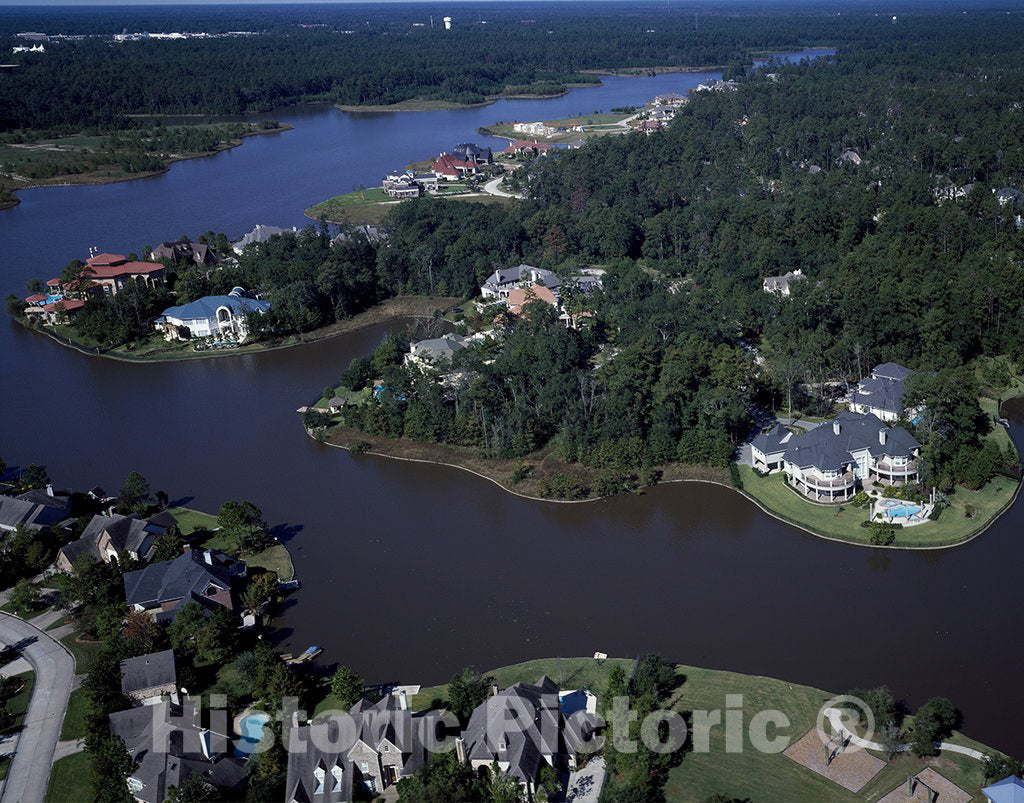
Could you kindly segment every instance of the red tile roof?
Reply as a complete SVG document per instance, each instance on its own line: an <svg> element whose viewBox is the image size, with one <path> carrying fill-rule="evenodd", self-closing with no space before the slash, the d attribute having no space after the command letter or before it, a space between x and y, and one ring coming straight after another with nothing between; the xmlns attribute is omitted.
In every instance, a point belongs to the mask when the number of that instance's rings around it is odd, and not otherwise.
<svg viewBox="0 0 1024 803"><path fill-rule="evenodd" d="M49 303L43 306L42 309L46 312L50 313L55 312L58 304L63 304L64 310L68 312L79 309L85 305L85 302L81 300L71 299L65 299L65 301Z"/></svg>
<svg viewBox="0 0 1024 803"><path fill-rule="evenodd" d="M453 176L460 176L459 169L468 170L476 170L476 165L471 162L460 160L451 155L443 152L434 163L432 167L433 172Z"/></svg>
<svg viewBox="0 0 1024 803"><path fill-rule="evenodd" d="M557 306L558 302L551 290L542 285L535 284L525 288L514 288L509 291L507 302L509 306L509 312L516 315L521 314L522 308L527 302L529 293L533 296L529 300L543 301L553 306Z"/></svg>
<svg viewBox="0 0 1024 803"><path fill-rule="evenodd" d="M94 256L87 259L87 264L91 266L117 265L122 264L128 261L127 257L123 255L108 253L103 253Z"/></svg>
<svg viewBox="0 0 1024 803"><path fill-rule="evenodd" d="M33 294L26 298L24 302L31 304L35 304L45 300L49 297L44 294Z"/></svg>
<svg viewBox="0 0 1024 803"><path fill-rule="evenodd" d="M503 152L506 153L512 153L523 150L532 149L539 151L546 151L554 146L550 143L542 143L535 141L518 140L511 143Z"/></svg>
<svg viewBox="0 0 1024 803"><path fill-rule="evenodd" d="M48 286L58 286L62 283L60 278L51 278L47 283Z"/></svg>
<svg viewBox="0 0 1024 803"><path fill-rule="evenodd" d="M146 274L163 270L165 266L159 263L137 261L127 262L114 264L98 263L91 263L83 272L83 276L93 278L114 278L126 275Z"/></svg>

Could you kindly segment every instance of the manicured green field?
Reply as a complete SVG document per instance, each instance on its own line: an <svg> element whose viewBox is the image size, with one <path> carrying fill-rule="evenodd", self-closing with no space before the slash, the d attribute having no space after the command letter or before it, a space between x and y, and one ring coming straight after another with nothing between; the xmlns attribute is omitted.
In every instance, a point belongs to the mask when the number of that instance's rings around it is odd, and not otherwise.
<svg viewBox="0 0 1024 803"><path fill-rule="evenodd" d="M74 657L76 673L81 674L88 672L94 658L103 649L103 643L98 641L76 641L78 633L72 632L60 640L70 651Z"/></svg>
<svg viewBox="0 0 1024 803"><path fill-rule="evenodd" d="M817 505L804 500L786 486L782 473L760 478L749 466L738 466L744 491L770 511L785 519L823 535L862 544L870 544L870 529L859 526L867 517L867 509L848 505L832 506ZM1013 499L1017 483L1005 477L997 477L977 492L959 486L950 499L951 505L942 512L939 520L896 531L895 546L934 547L959 543L982 529ZM966 518L967 505L974 507L974 518Z"/></svg>
<svg viewBox="0 0 1024 803"><path fill-rule="evenodd" d="M177 518L179 532L184 536L188 536L198 530L205 530L209 532L216 530L218 526L216 516L200 511L185 507L170 507L167 512Z"/></svg>
<svg viewBox="0 0 1024 803"><path fill-rule="evenodd" d="M91 776L91 764L88 756L84 751L64 757L53 764L46 796L46 803L79 803L92 799Z"/></svg>
<svg viewBox="0 0 1024 803"><path fill-rule="evenodd" d="M86 734L86 719L88 711L88 703L85 693L81 687L71 692L59 740L66 740L84 738Z"/></svg>
<svg viewBox="0 0 1024 803"><path fill-rule="evenodd" d="M711 728L708 752L688 752L670 774L665 792L668 801L701 801L720 794L729 798L790 803L878 799L906 782L907 776L930 766L966 791L978 796L983 780L981 763L969 757L946 753L927 761L903 754L888 765L856 796L795 763L780 753L762 753L754 749L745 735L741 753L726 753L724 727ZM726 695L742 695L744 733L755 713L769 709L781 711L791 723L768 734L788 737L788 744L796 741L815 725L818 710L833 694L817 689L770 678L679 665L678 670L683 680L669 704L679 712L708 711L726 711ZM541 674L548 674L565 689L586 688L601 696L610 668L617 663L629 671L632 661L621 659L566 658L536 660L488 671L502 688L518 681L535 682ZM413 700L414 709L426 707L434 698L446 698L446 685L424 688ZM986 750L987 748L956 733L951 741ZM599 714L605 703L599 702Z"/></svg>

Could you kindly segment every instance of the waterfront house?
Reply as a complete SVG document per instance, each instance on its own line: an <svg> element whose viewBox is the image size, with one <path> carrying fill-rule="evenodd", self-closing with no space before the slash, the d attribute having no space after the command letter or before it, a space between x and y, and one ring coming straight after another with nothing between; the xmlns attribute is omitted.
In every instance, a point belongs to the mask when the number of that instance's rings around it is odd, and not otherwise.
<svg viewBox="0 0 1024 803"><path fill-rule="evenodd" d="M497 270L489 276L481 286L480 291L482 298L486 300L498 301L507 299L509 293L513 288L531 285L542 285L554 291L558 289L562 283L561 279L551 271L525 264L521 264L513 268Z"/></svg>
<svg viewBox="0 0 1024 803"><path fill-rule="evenodd" d="M289 234L293 234L297 232L297 228L286 229L268 225L258 224L231 247L236 254L242 254L246 247L252 245L256 247L261 244L267 242L271 237Z"/></svg>
<svg viewBox="0 0 1024 803"><path fill-rule="evenodd" d="M232 591L234 578L245 575L245 564L221 553L210 550L187 548L181 555L171 560L152 563L142 569L126 572L123 577L126 603L134 610L150 614L159 622L171 622L185 604L194 601L210 611L219 607L234 611L235 605Z"/></svg>
<svg viewBox="0 0 1024 803"><path fill-rule="evenodd" d="M404 358L404 364L417 366L422 369L433 366L450 365L455 354L466 348L466 339L456 333L446 333L440 337L427 339L412 343L409 351Z"/></svg>
<svg viewBox="0 0 1024 803"><path fill-rule="evenodd" d="M68 323L74 319L85 305L85 301L80 299L64 298L59 292L55 295L37 294L31 295L25 299L26 306L22 312L28 320L35 319L49 325L58 325Z"/></svg>
<svg viewBox="0 0 1024 803"><path fill-rule="evenodd" d="M493 153L491 147L480 147L473 143L462 143L452 148L452 156L457 159L477 165L489 164L493 164Z"/></svg>
<svg viewBox="0 0 1024 803"><path fill-rule="evenodd" d="M203 243L194 243L186 237L176 241L166 241L161 243L151 251L151 258L156 259L167 259L174 265L189 264L201 267L216 264L221 258L214 249Z"/></svg>
<svg viewBox="0 0 1024 803"><path fill-rule="evenodd" d="M347 227L330 240L332 247L336 247L349 241L354 235L359 234L363 235L369 242L374 243L382 242L387 239L387 232L379 226L369 224Z"/></svg>
<svg viewBox="0 0 1024 803"><path fill-rule="evenodd" d="M919 480L918 459L921 446L912 435L901 427L891 427L873 415L844 412L831 421L820 424L806 433L792 435L784 440L778 430L773 430L769 442L758 447L767 465L777 464L778 446L786 446L782 456L782 469L790 486L814 501L826 503L846 501L856 493L862 483L870 481L886 484L902 484Z"/></svg>
<svg viewBox="0 0 1024 803"><path fill-rule="evenodd" d="M791 296L791 286L797 282L802 281L806 278L802 272L802 268L797 270L788 272L780 276L774 276L766 277L763 281L763 291L769 293L785 297Z"/></svg>
<svg viewBox="0 0 1024 803"><path fill-rule="evenodd" d="M535 684L517 683L503 690L493 685L491 696L474 710L466 728L456 743L456 753L459 759L479 772L497 765L498 769L518 782L525 797L532 801L537 790L540 771L546 765L557 771L574 771L578 765L580 756L594 751L588 747L596 730L596 719L583 710L568 716L563 713L559 685L545 675L540 677Z"/></svg>
<svg viewBox="0 0 1024 803"><path fill-rule="evenodd" d="M221 338L229 336L243 343L249 335L249 315L264 314L271 308L270 302L247 297L242 288L234 288L228 296L206 296L187 304L167 308L154 323L156 330L162 332L168 341L178 339L185 340L196 337L210 337Z"/></svg>
<svg viewBox="0 0 1024 803"><path fill-rule="evenodd" d="M375 703L360 699L348 712L314 724L291 728L285 734L288 762L285 800L289 803L342 802L369 799L381 794L399 780L408 777L430 759L430 749L441 737L442 724L438 712L414 713L410 711L407 692L403 688Z"/></svg>
<svg viewBox="0 0 1024 803"><path fill-rule="evenodd" d="M175 657L172 649L128 658L120 662L121 682L121 691L137 705L154 705L164 700L171 699L177 703L177 681Z"/></svg>
<svg viewBox="0 0 1024 803"><path fill-rule="evenodd" d="M237 799L237 792L246 776L243 760L225 755L230 745L228 734L216 732L203 724L200 708L190 700L180 704L168 699L152 705L134 708L109 714L110 733L123 742L134 766L127 778L129 794L140 803L164 803L172 787L179 787L190 776L199 775L225 799Z"/></svg>
<svg viewBox="0 0 1024 803"><path fill-rule="evenodd" d="M105 562L119 561L125 555L135 561L149 561L155 546L155 540L166 533L178 523L170 513L162 512L148 519L117 514L93 516L79 538L60 548L55 564L60 571L71 572L75 563L84 557Z"/></svg>
<svg viewBox="0 0 1024 803"><path fill-rule="evenodd" d="M536 141L519 140L515 140L501 152L505 155L515 157L544 155L554 147L551 143L540 143Z"/></svg>
<svg viewBox="0 0 1024 803"><path fill-rule="evenodd" d="M910 370L899 364L890 362L875 366L870 376L861 380L848 396L847 403L850 410L854 412L874 415L883 421L895 422L908 413L903 403L903 397L905 389L905 381L910 375Z"/></svg>
<svg viewBox="0 0 1024 803"><path fill-rule="evenodd" d="M439 180L456 180L475 175L479 172L478 163L461 159L451 154L441 153L431 167L432 172Z"/></svg>
<svg viewBox="0 0 1024 803"><path fill-rule="evenodd" d="M69 520L71 509L71 494L55 491L50 484L44 489L35 489L16 496L0 495L0 531L13 532L19 524L34 530L61 525Z"/></svg>
<svg viewBox="0 0 1024 803"><path fill-rule="evenodd" d="M667 93L658 95L654 98L654 104L657 106L664 106L677 107L687 103L687 97L676 93Z"/></svg>
<svg viewBox="0 0 1024 803"><path fill-rule="evenodd" d="M518 133L527 134L533 136L551 136L557 133L557 129L542 122L519 122L513 124L513 130Z"/></svg>
<svg viewBox="0 0 1024 803"><path fill-rule="evenodd" d="M390 175L382 181L382 188L389 197L399 199L416 198L420 196L423 190L420 184L413 180L412 176L408 174L402 174L400 175Z"/></svg>
<svg viewBox="0 0 1024 803"><path fill-rule="evenodd" d="M129 282L149 288L161 286L165 281L165 268L161 263L132 260L121 254L101 253L86 259L86 265L76 279L61 284L61 290L65 296L79 296L83 298L90 294L97 293L113 296Z"/></svg>

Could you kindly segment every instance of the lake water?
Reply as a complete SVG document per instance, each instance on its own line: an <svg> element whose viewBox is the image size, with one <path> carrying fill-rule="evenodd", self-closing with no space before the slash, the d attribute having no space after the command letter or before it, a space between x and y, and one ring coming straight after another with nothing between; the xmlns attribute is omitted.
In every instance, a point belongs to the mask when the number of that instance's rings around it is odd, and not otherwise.
<svg viewBox="0 0 1024 803"><path fill-rule="evenodd" d="M83 487L99 482L114 492L129 470L141 470L153 485L208 511L230 498L252 498L289 543L303 590L290 600L277 635L294 651L320 644L325 660L349 663L374 682L439 683L468 663L484 669L533 657L587 655L597 651L628 657L649 649L689 664L769 675L837 690L886 683L913 705L934 694L948 695L964 712L967 733L1004 749L1024 753L1024 737L1004 711L1020 706L1024 588L1019 579L1024 508L1019 504L980 539L959 549L911 554L851 547L819 540L772 519L726 488L691 484L662 486L649 493L576 506L524 501L458 470L353 455L308 440L294 411L336 378L352 357L370 351L387 328L379 327L296 349L198 362L136 365L83 356L4 319L0 324L3 376L0 454L11 465L44 462L57 482ZM476 127L504 119L551 119L645 101L656 94L690 88L713 74L669 74L651 78L606 78L604 86L548 100L502 101L483 108L422 113L346 114L331 108L286 110L273 115L296 126L293 132L247 139L243 146L210 158L179 163L159 177L114 185L39 189L22 193L22 205L0 213L0 290L22 294L27 278L47 278L91 246L122 252L209 228L237 236L256 224L303 225L302 209L324 198L379 181L383 172L478 137ZM1008 409L1016 442L1024 435L1024 406Z"/></svg>

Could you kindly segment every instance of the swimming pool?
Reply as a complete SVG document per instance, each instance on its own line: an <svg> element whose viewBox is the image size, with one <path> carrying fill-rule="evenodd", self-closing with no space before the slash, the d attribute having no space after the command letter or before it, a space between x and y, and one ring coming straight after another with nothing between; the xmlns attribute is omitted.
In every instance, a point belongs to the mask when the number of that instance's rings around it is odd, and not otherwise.
<svg viewBox="0 0 1024 803"><path fill-rule="evenodd" d="M238 723L238 729L241 735L235 744L235 757L247 757L262 739L265 725L270 721L270 716L263 712L252 712L241 718Z"/></svg>
<svg viewBox="0 0 1024 803"><path fill-rule="evenodd" d="M923 508L919 505L893 500L887 500L882 502L883 511L886 516L891 518L900 517L905 517L909 518L920 514Z"/></svg>

